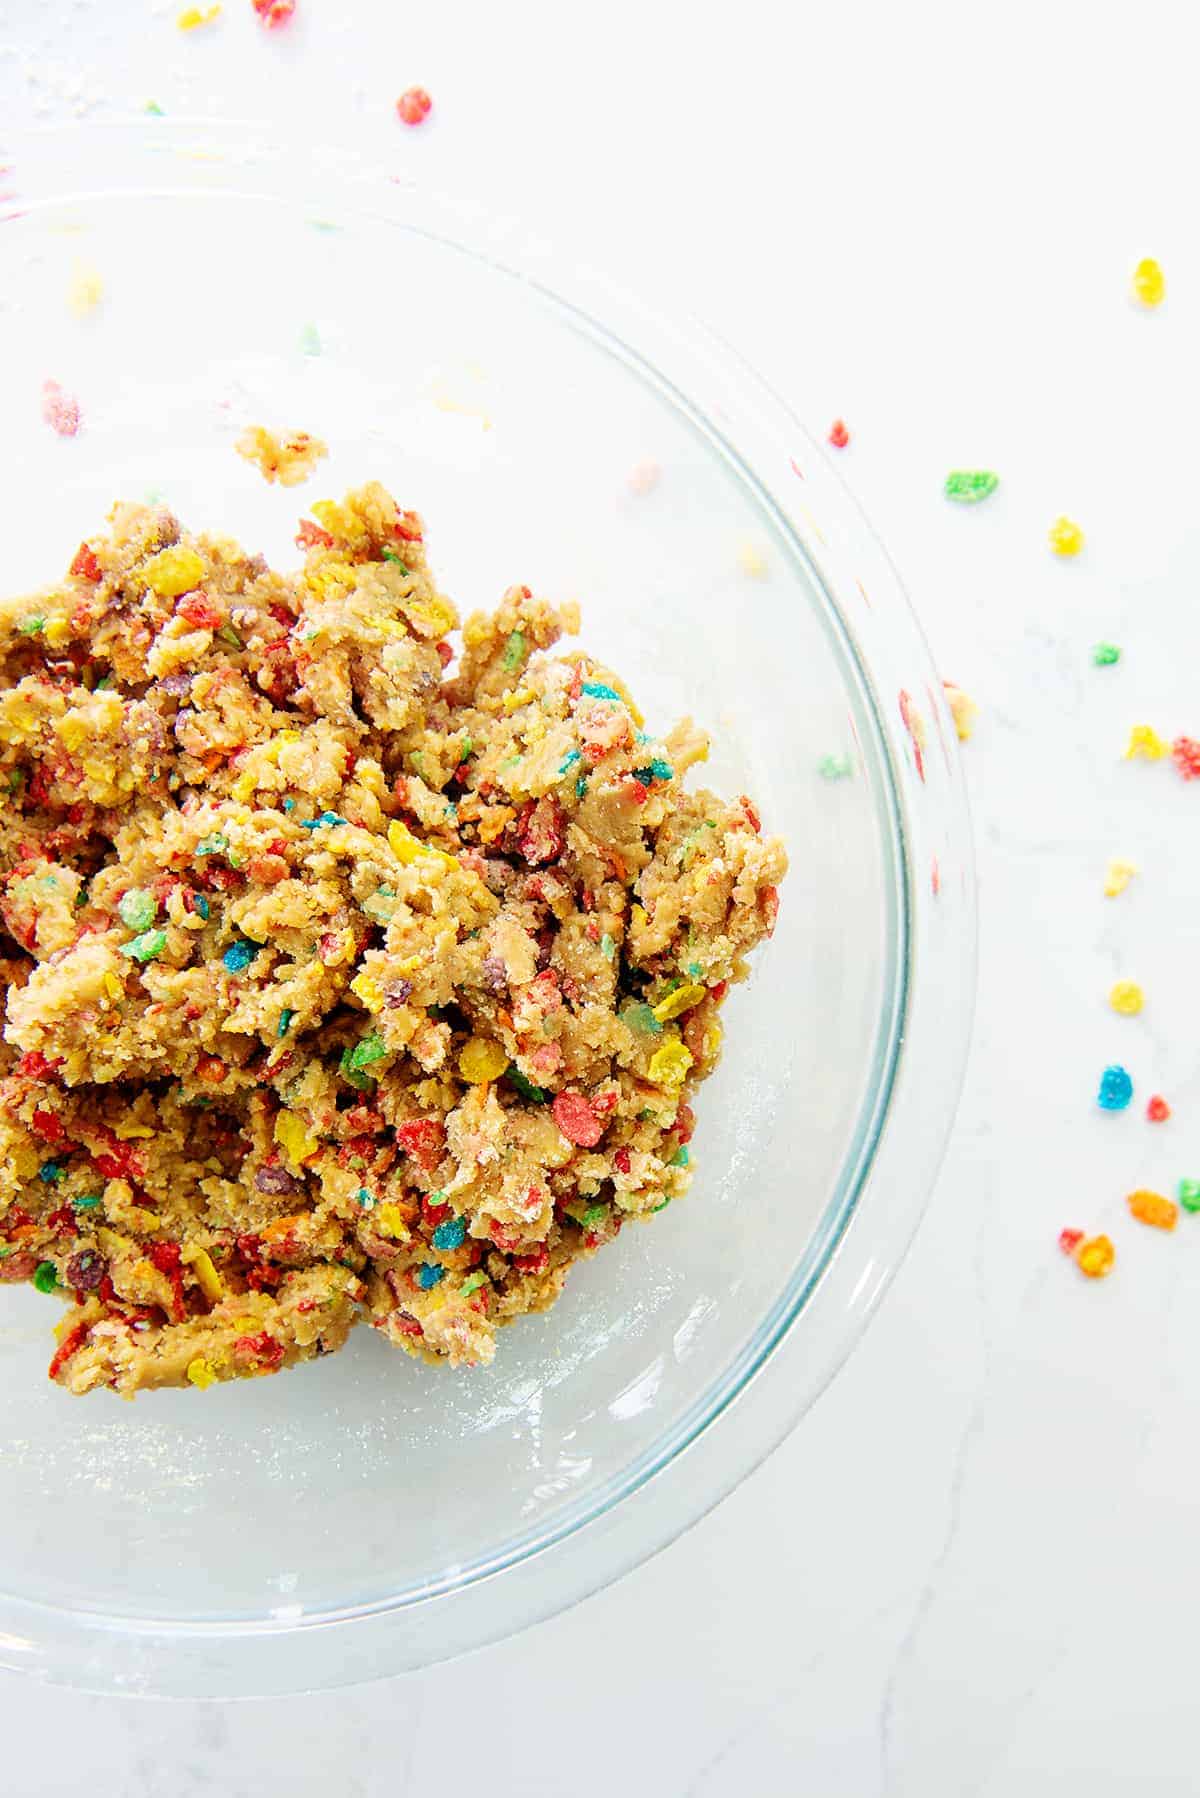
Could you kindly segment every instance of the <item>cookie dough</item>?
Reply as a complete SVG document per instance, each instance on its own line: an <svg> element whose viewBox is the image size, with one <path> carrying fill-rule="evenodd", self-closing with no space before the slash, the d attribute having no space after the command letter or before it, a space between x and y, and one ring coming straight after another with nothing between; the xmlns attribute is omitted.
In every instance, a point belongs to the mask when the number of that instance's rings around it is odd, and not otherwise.
<svg viewBox="0 0 1200 1798"><path fill-rule="evenodd" d="M578 619L517 587L463 625L428 571L421 520L372 484L301 523L302 568L285 575L226 539L188 534L165 508L118 504L106 533L80 546L66 578L36 596L0 602L0 958L7 994L0 1062L0 1281L30 1281L67 1301L49 1374L72 1392L195 1385L263 1374L338 1348L361 1321L412 1356L457 1365L489 1362L498 1326L557 1299L572 1264L686 1193L695 1090L720 1053L720 1003L775 920L786 857L749 800L684 789L683 775L707 754L705 735L686 719L662 737L649 731L621 679L584 652L548 653Z"/></svg>

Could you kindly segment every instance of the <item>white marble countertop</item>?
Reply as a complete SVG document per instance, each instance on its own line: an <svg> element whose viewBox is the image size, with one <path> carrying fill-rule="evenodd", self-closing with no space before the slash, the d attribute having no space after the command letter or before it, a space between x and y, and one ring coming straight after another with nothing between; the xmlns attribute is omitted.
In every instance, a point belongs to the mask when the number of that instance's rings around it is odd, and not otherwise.
<svg viewBox="0 0 1200 1798"><path fill-rule="evenodd" d="M1200 371L1200 241L1194 228L1194 76L1181 6L1149 4L1128 16L1067 0L989 10L933 1L787 8L752 0L718 16L669 0L615 0L589 11L539 0L400 8L384 0L302 0L293 33L268 43L241 0L212 31L180 36L174 7L0 0L0 118L17 121L164 109L274 119L279 134L351 141L432 183L543 222L661 302L676 294L751 355L817 434L841 414L854 435L840 465L899 562L941 665L984 709L968 755L983 918L978 1022L960 1118L922 1232L864 1342L818 1407L767 1465L693 1533L615 1588L517 1639L429 1673L327 1697L241 1705L137 1705L0 1680L6 1790L49 1798L291 1794L367 1798L433 1791L721 1798L748 1791L926 1798L1193 1793L1200 1389L1200 1221L1166 1238L1127 1219L1124 1193L1200 1175L1200 1078L1194 977L1200 788L1120 756L1130 722L1199 735L1195 395ZM1158 1129L1133 1114L1115 1131L1092 1104L1098 1069L1119 1058L1176 1109ZM1054 1247L1068 1223L1112 1231L1120 1262L1107 1283L1086 1284ZM954 464L998 468L1001 491L975 511L946 506L939 483ZM1129 271L1150 251L1165 265L1171 295L1153 317L1127 303ZM434 94L436 114L419 133L393 122L394 95L417 80ZM1069 565L1049 555L1045 529L1060 511L1081 520L1088 547ZM1104 995L1126 973L1147 988L1143 1019L1114 1018ZM1142 869L1121 900L1100 894L1113 855ZM1102 637L1124 646L1120 667L1094 670L1088 648Z"/></svg>

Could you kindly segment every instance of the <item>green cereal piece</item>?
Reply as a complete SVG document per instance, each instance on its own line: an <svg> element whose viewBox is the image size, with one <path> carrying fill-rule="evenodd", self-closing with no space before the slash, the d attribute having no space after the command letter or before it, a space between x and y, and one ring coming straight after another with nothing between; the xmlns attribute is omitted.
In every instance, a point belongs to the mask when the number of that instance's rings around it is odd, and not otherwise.
<svg viewBox="0 0 1200 1798"><path fill-rule="evenodd" d="M165 929L159 928L145 931L120 948L120 953L143 964L156 958L161 954L167 943L167 934Z"/></svg>
<svg viewBox="0 0 1200 1798"><path fill-rule="evenodd" d="M299 346L303 354L310 357L319 357L323 351L320 336L316 325L309 320L301 329L299 340Z"/></svg>
<svg viewBox="0 0 1200 1798"><path fill-rule="evenodd" d="M384 560L397 566L401 574L406 576L410 573L410 569L398 553L389 547L384 547L382 553Z"/></svg>
<svg viewBox="0 0 1200 1798"><path fill-rule="evenodd" d="M604 1204L596 1204L588 1207L583 1213L580 1221L583 1226L590 1228L606 1220L609 1214L609 1207Z"/></svg>
<svg viewBox="0 0 1200 1798"><path fill-rule="evenodd" d="M18 621L17 629L20 634L30 636L35 635L42 631L45 621L44 616L40 614L29 614Z"/></svg>
<svg viewBox="0 0 1200 1798"><path fill-rule="evenodd" d="M128 929L136 933L144 932L153 924L157 911L157 904L152 894L146 889L134 888L125 893L119 902L117 909L121 919Z"/></svg>
<svg viewBox="0 0 1200 1798"><path fill-rule="evenodd" d="M78 1197L70 1201L74 1209L81 1210L91 1210L100 1206L102 1202L102 1194L91 1194Z"/></svg>
<svg viewBox="0 0 1200 1798"><path fill-rule="evenodd" d="M600 945L601 951L605 958L610 962L614 959L616 951L616 943L610 934L604 933L601 938Z"/></svg>
<svg viewBox="0 0 1200 1798"><path fill-rule="evenodd" d="M203 856L222 853L227 850L229 846L227 837L221 833L214 833L197 843L195 851L196 856Z"/></svg>
<svg viewBox="0 0 1200 1798"><path fill-rule="evenodd" d="M378 1032L372 1032L343 1054L342 1065L344 1071L354 1074L386 1056L389 1052L386 1044Z"/></svg>
<svg viewBox="0 0 1200 1798"><path fill-rule="evenodd" d="M848 778L852 775L852 764L848 755L836 756L828 753L817 764L817 772L822 778L830 781Z"/></svg>
<svg viewBox="0 0 1200 1798"><path fill-rule="evenodd" d="M994 472L986 470L954 470L947 475L944 487L945 497L959 503L970 504L977 503L989 497L996 489L1000 479Z"/></svg>
<svg viewBox="0 0 1200 1798"><path fill-rule="evenodd" d="M1200 1211L1200 1180L1182 1178L1179 1183L1178 1190L1178 1196L1181 1206L1187 1211L1193 1213Z"/></svg>
<svg viewBox="0 0 1200 1798"><path fill-rule="evenodd" d="M57 1270L53 1261L42 1261L36 1268L31 1281L40 1293L47 1294L52 1293L58 1286Z"/></svg>
<svg viewBox="0 0 1200 1798"><path fill-rule="evenodd" d="M1119 662L1122 653L1118 646L1109 642L1100 642L1094 646L1091 659L1095 666L1110 666Z"/></svg>
<svg viewBox="0 0 1200 1798"><path fill-rule="evenodd" d="M534 1103L546 1103L549 1097L548 1092L535 1085L514 1065L510 1065L503 1076L520 1096Z"/></svg>
<svg viewBox="0 0 1200 1798"><path fill-rule="evenodd" d="M507 671L512 672L523 666L527 652L527 645L525 635L519 629L511 632L505 643L502 659L502 666Z"/></svg>
<svg viewBox="0 0 1200 1798"><path fill-rule="evenodd" d="M486 1283L487 1277L484 1273L478 1271L471 1274L464 1282L459 1291L463 1297L469 1296Z"/></svg>
<svg viewBox="0 0 1200 1798"><path fill-rule="evenodd" d="M216 632L217 637L239 651L244 647L243 641L234 627L230 623L225 623Z"/></svg>
<svg viewBox="0 0 1200 1798"><path fill-rule="evenodd" d="M621 1020L631 1029L642 1034L654 1035L661 1034L662 1024L654 1015L653 1009L647 1003L635 1001L625 1006L620 1013Z"/></svg>

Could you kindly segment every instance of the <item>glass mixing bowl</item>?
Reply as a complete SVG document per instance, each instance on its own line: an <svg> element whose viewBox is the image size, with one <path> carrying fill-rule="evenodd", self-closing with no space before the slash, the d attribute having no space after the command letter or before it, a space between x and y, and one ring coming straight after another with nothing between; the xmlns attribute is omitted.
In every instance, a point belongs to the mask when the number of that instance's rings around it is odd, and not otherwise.
<svg viewBox="0 0 1200 1798"><path fill-rule="evenodd" d="M295 163L241 131L148 124L54 134L0 151L0 403L9 437L0 513L5 591L52 579L118 496L162 495L190 525L224 530L285 563L307 500L376 477L425 517L434 567L463 610L494 602L510 581L583 603L585 641L625 675L654 722L691 712L716 734L706 783L752 794L792 852L777 933L728 1003L726 1058L700 1097L693 1194L574 1272L556 1309L509 1329L488 1371L430 1371L361 1329L344 1352L279 1379L120 1401L70 1398L44 1376L57 1302L25 1288L0 1292L0 1663L94 1689L194 1696L277 1692L346 1683L437 1660L515 1629L609 1582L678 1534L746 1475L813 1402L856 1339L903 1253L929 1191L958 1090L972 1005L974 937L970 835L952 725L928 654L889 562L820 452L746 365L687 320L661 318L560 261L511 221L481 221L337 155ZM333 451L305 490L269 489L232 447L248 421L315 431ZM80 398L82 430L62 439L41 421L45 380ZM96 272L104 301L77 317L67 301Z"/></svg>

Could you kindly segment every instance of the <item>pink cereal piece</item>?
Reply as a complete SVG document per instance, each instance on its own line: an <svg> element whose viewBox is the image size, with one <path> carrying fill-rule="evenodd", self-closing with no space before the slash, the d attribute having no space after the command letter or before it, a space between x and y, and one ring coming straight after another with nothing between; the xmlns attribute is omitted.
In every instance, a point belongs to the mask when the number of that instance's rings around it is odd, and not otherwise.
<svg viewBox="0 0 1200 1798"><path fill-rule="evenodd" d="M78 434L82 420L81 408L77 399L64 391L58 382L48 379L42 385L42 418L60 437L73 437Z"/></svg>
<svg viewBox="0 0 1200 1798"><path fill-rule="evenodd" d="M1178 772L1185 781L1200 778L1200 741L1180 735L1171 745L1171 753Z"/></svg>

